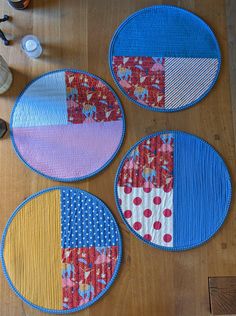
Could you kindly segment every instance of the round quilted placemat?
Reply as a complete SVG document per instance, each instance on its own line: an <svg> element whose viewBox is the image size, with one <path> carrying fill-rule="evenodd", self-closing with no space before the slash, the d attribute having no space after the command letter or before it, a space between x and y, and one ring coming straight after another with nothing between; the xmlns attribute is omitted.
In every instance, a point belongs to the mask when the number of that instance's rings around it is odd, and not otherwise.
<svg viewBox="0 0 236 316"><path fill-rule="evenodd" d="M167 131L154 134L142 139L132 147L124 157L117 172L115 183L115 194L117 206L124 221L133 234L151 246L168 250L185 250L198 246L207 241L216 233L223 223L228 212L231 198L231 187L230 176L224 162L217 152L207 142L193 135L177 131Z"/></svg>
<svg viewBox="0 0 236 316"><path fill-rule="evenodd" d="M147 109L157 111L177 111L191 106L200 101L212 88L217 78L220 69L221 59L219 46L215 36L207 24L197 16L190 12L177 7L163 5L145 8L129 16L119 27L116 31L111 41L109 55L109 62L112 75L119 88L130 100Z"/></svg>
<svg viewBox="0 0 236 316"><path fill-rule="evenodd" d="M79 189L67 187L55 187L33 194L18 207L10 218L4 231L1 247L1 258L4 274L15 293L26 303L35 308L45 312L62 314L81 310L91 305L101 298L110 287L117 275L120 264L122 252L121 238L117 224L108 208L97 197Z"/></svg>
<svg viewBox="0 0 236 316"><path fill-rule="evenodd" d="M47 73L35 79L26 87L17 100L12 112L10 127L13 145L18 155L28 167L42 175L60 181L76 181L92 176L107 166L115 156L121 145L124 135L125 126L123 110L119 100L114 92L103 80L86 72L68 69Z"/></svg>

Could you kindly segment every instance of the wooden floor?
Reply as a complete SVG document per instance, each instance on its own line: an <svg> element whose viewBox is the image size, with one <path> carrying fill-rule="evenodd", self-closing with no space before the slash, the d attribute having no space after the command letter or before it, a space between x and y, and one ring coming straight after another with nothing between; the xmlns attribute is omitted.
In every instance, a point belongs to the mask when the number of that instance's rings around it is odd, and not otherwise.
<svg viewBox="0 0 236 316"><path fill-rule="evenodd" d="M167 1L145 0L34 0L30 8L21 12L15 11L9 7L5 1L1 1L0 12L12 16L12 23L2 24L2 29L13 36L13 45L9 47L0 46L0 51L12 69L14 76L14 85L0 100L0 117L9 122L10 113L17 96L27 83L36 76L48 71L59 68L70 67L86 70L101 77L111 84L119 95L125 110L127 123L127 133L121 150L113 162L101 173L87 181L73 183L72 186L87 190L101 198L110 207L120 226L123 236L124 256L119 276L106 296L90 308L79 313L80 316L90 315L97 316L209 316L208 277L236 275L236 203L234 194L230 213L223 227L210 242L194 250L178 253L171 253L151 248L138 240L128 231L121 219L116 208L113 195L113 183L116 170L122 157L129 147L142 137L148 134L165 129L178 129L193 133L205 139L221 153L229 167L234 187L236 180L235 140L236 134L236 31L235 27L236 13L236 1L210 0L193 0ZM180 6L193 11L205 20L213 28L219 41L223 58L223 62L219 79L210 94L199 104L189 109L176 113L156 113L142 109L128 101L117 89L110 74L107 59L108 47L113 33L122 20L135 11L144 7L161 3L166 3ZM27 169L14 153L8 136L0 141L0 234L9 217L18 204L31 194L39 190L60 184L44 178ZM43 315L27 306L11 291L1 271L0 280L0 316ZM36 34L42 41L44 48L44 55L39 60L31 61L20 51L19 40L24 34Z"/></svg>

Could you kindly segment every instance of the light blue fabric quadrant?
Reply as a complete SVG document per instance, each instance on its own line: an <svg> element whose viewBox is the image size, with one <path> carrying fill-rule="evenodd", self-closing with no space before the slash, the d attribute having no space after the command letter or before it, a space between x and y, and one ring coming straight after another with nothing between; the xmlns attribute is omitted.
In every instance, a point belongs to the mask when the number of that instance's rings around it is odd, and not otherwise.
<svg viewBox="0 0 236 316"><path fill-rule="evenodd" d="M68 125L67 114L66 91L65 75L65 71L60 72L55 72L43 77L43 80L36 80L30 84L30 89L26 89L23 95L20 95L18 99L18 105L14 111L14 116L12 122L12 128L23 127L52 126L53 125Z"/></svg>

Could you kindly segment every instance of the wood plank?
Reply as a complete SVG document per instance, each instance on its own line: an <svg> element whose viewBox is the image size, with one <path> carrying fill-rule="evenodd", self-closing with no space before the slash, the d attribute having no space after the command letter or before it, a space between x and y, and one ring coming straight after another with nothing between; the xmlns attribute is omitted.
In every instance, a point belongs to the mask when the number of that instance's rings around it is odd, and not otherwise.
<svg viewBox="0 0 236 316"><path fill-rule="evenodd" d="M226 0L226 5L227 27L228 43L229 51L229 60L230 66L229 70L230 74L230 86L231 98L232 108L234 132L234 137L236 140L236 88L235 90L236 84L236 39L235 41L236 35L236 25L235 21L236 15L236 2L232 0Z"/></svg>
<svg viewBox="0 0 236 316"><path fill-rule="evenodd" d="M12 10L5 1L1 1L0 12L10 14L14 20L3 28L13 34L15 41L12 47L0 46L0 52L14 71L14 85L1 99L0 116L9 122L11 109L17 96L28 81L41 73L59 68L69 67L78 68L92 72L106 80L117 92L125 109L127 125L127 131L124 143L116 158L103 172L90 179L72 184L72 186L87 190L101 198L111 209L120 226L123 237L124 257L119 276L105 297L88 309L75 314L79 315L108 316L147 316L209 316L208 276L236 275L236 258L235 254L236 240L236 204L234 195L229 216L222 228L211 241L199 248L180 253L171 253L154 249L142 243L129 233L121 219L116 208L113 195L113 181L120 160L129 147L145 135L164 129L178 129L193 133L209 141L223 156L231 172L233 185L236 183L235 154L235 147L231 98L229 85L230 81L229 68L226 8L224 0L173 0L169 1L145 0L68 0L33 0L30 9L21 12ZM113 33L122 20L135 11L144 7L161 3L178 5L191 10L202 17L214 30L219 41L223 58L223 63L219 79L211 92L202 102L190 109L176 113L155 113L143 109L128 101L117 89L112 79L107 62L108 47ZM9 137L0 141L0 208L1 212L0 225L1 233L11 213L23 199L41 189L60 184L46 179L30 171L19 160L13 152ZM0 316L19 315L47 315L32 309L21 302L10 290L1 272L0 293ZM45 49L44 56L38 60L29 60L19 49L19 41L22 35L33 33L40 38Z"/></svg>
<svg viewBox="0 0 236 316"><path fill-rule="evenodd" d="M210 305L211 311L213 315L229 315L236 314L236 277L210 277L209 280L209 291Z"/></svg>

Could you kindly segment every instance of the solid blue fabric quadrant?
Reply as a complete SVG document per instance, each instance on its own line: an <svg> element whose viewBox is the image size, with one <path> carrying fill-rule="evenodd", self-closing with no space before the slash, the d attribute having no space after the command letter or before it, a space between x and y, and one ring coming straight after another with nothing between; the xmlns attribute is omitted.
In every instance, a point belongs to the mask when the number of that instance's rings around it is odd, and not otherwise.
<svg viewBox="0 0 236 316"><path fill-rule="evenodd" d="M116 56L150 56L181 57L219 58L219 48L211 30L202 20L195 15L187 11L180 8L169 6L154 6L138 12L127 19L116 34L112 53Z"/></svg>
<svg viewBox="0 0 236 316"><path fill-rule="evenodd" d="M175 137L174 156L174 225L174 248L187 248L196 246L206 241L220 228L227 214L231 197L231 186L229 173L221 157L216 153L212 147L202 140L191 135L183 133L177 133Z"/></svg>

